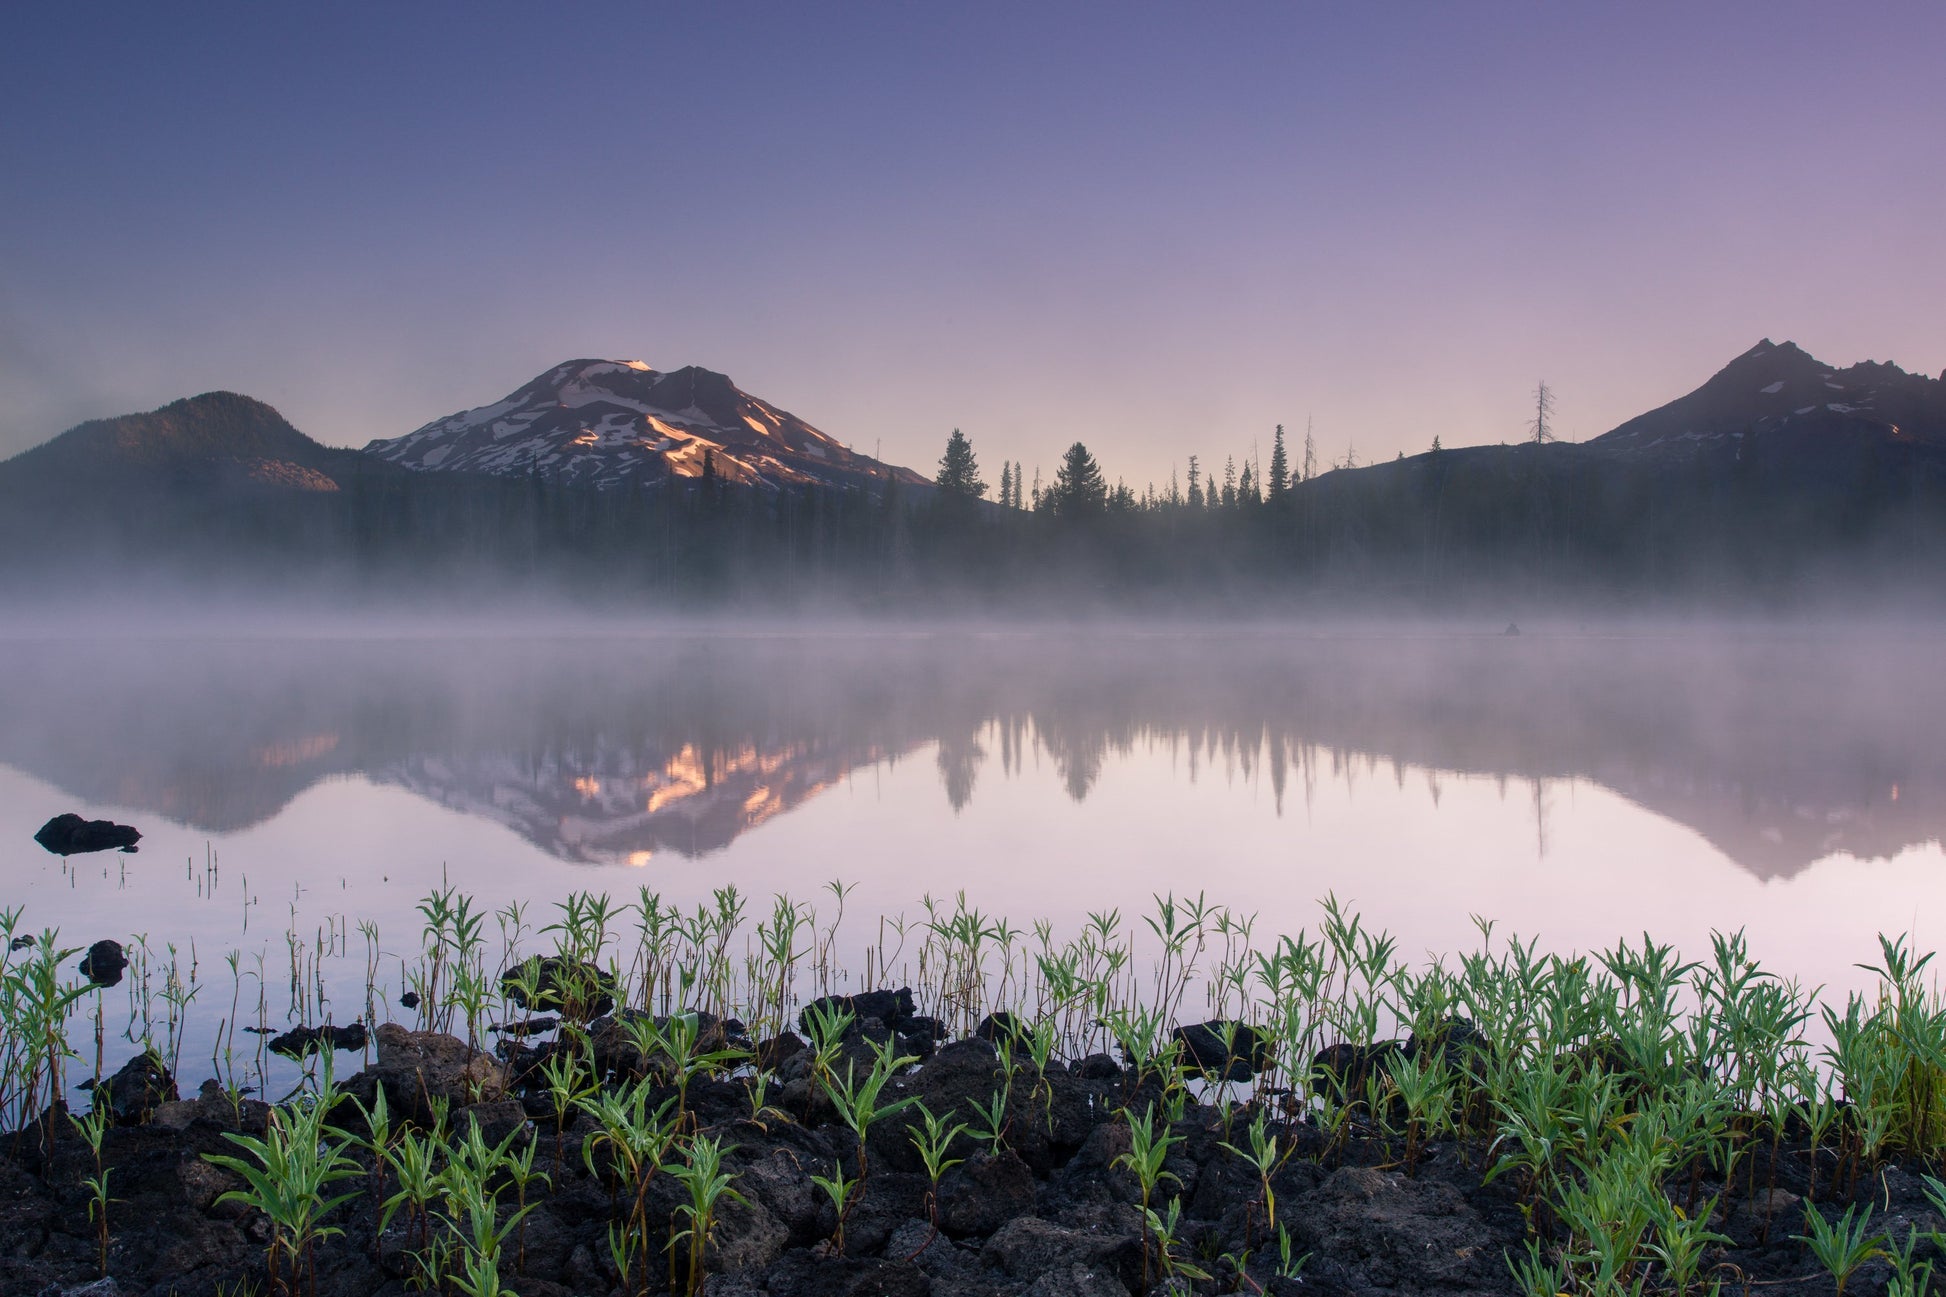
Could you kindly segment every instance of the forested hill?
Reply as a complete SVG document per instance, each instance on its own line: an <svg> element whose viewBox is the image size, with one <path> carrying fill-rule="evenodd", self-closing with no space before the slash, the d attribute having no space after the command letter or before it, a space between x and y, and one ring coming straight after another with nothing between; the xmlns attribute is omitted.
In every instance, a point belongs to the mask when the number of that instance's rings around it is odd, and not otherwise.
<svg viewBox="0 0 1946 1297"><path fill-rule="evenodd" d="M569 361L507 398L356 452L322 447L250 397L215 392L141 415L83 425L0 466L0 579L14 589L48 579L96 584L161 575L473 600L496 589L643 605L739 603L783 607L833 597L879 607L987 606L1177 608L1376 600L1430 608L1474 598L1578 596L1701 603L1781 601L1868 588L1937 602L1946 574L1946 383L1881 363L1827 366L1795 346L1764 340L1691 392L1583 444L1551 441L1543 411L1532 437L1517 445L1442 447L1430 423L1427 452L1376 465L1315 470L1278 435L1270 461L1141 490L1113 480L1112 447L1069 446L1046 487L1028 492L1019 465L981 466L973 442L954 433L934 479L872 460L705 369L662 374L629 362Z"/></svg>

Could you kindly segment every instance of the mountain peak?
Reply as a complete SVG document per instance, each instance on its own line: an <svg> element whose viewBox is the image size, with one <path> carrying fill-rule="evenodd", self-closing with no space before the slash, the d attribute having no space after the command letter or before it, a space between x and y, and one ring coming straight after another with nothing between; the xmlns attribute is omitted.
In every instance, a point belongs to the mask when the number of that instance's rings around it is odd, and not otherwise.
<svg viewBox="0 0 1946 1297"><path fill-rule="evenodd" d="M104 477L165 473L179 477L250 481L262 485L322 491L339 489L334 476L348 453L324 447L299 431L269 404L237 392L217 390L173 401L150 412L84 422L6 463L8 474L50 487Z"/></svg>
<svg viewBox="0 0 1946 1297"><path fill-rule="evenodd" d="M1868 361L1839 370L1811 355L1790 340L1775 344L1767 337L1725 365L1696 390L1617 427L1592 442L1611 449L1638 450L1789 430L1799 432L1838 428L1876 428L1881 434L1923 440L1946 440L1946 384L1907 373L1894 365Z"/></svg>
<svg viewBox="0 0 1946 1297"><path fill-rule="evenodd" d="M602 487L649 484L702 476L706 464L723 481L773 488L803 484L919 483L919 475L863 456L794 415L743 391L724 374L694 364L663 373L642 362L581 358L560 363L500 401L435 420L400 438L377 440L365 447L366 454L416 470L459 470L499 475L534 475Z"/></svg>

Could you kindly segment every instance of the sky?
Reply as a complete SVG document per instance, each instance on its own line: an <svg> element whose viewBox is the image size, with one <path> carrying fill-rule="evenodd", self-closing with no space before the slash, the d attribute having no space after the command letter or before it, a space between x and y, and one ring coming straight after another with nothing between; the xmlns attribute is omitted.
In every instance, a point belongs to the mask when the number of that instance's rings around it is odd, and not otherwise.
<svg viewBox="0 0 1946 1297"><path fill-rule="evenodd" d="M1268 457L1273 425L1314 430L1321 463L1520 438L1537 380L1554 389L1558 432L1583 440L1690 389L1760 338L1792 339L1826 361L1889 360L1928 374L1946 370L1946 5L1563 3L962 5L14 5L0 21L0 456L76 424L219 388L263 398L319 441L356 446L498 398L565 358L592 356L711 368L857 448L931 472L953 427L969 435L990 483L1005 458L1050 472L1068 443L1086 441L1111 479L1164 482L1187 458Z"/></svg>

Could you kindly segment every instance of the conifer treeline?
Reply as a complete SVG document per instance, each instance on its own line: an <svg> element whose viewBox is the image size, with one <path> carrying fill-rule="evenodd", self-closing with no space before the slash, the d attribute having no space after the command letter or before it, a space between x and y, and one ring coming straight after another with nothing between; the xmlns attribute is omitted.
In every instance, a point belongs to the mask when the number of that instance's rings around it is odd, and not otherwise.
<svg viewBox="0 0 1946 1297"><path fill-rule="evenodd" d="M1299 604L1322 597L1377 598L1433 605L1480 593L1590 591L1640 594L1733 592L1762 599L1818 579L1937 580L1946 543L1946 455L1930 447L1837 447L1818 461L1734 447L1675 461L1620 457L1568 443L1444 449L1348 472L1348 460L1320 473L1309 436L1295 449L1278 429L1266 464L1230 459L1215 473L1191 457L1185 479L1136 490L1109 475L1082 442L1070 445L1049 481L1011 461L989 487L970 439L955 429L930 486L741 488L712 474L617 490L563 485L538 476L502 478L370 468L342 476L338 492L173 492L152 484L3 512L0 531L12 576L54 565L129 573L166 565L196 573L297 580L324 574L362 590L537 588L646 605L789 602L835 595L869 606L1111 605L1175 609L1229 603Z"/></svg>

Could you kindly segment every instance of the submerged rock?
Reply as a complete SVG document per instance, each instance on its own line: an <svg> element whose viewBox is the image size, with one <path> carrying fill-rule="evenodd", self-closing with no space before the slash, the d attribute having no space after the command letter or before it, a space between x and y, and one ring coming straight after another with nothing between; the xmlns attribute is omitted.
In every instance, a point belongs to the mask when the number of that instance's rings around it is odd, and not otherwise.
<svg viewBox="0 0 1946 1297"><path fill-rule="evenodd" d="M75 813L65 813L49 819L34 836L36 842L50 852L64 857L108 850L119 850L125 853L135 853L142 834L135 828L103 820L85 820Z"/></svg>
<svg viewBox="0 0 1946 1297"><path fill-rule="evenodd" d="M295 1059L301 1059L313 1053L331 1051L363 1051L368 1043L368 1033L362 1021L340 1027L328 1024L317 1027L298 1027L275 1037L269 1041L270 1051Z"/></svg>
<svg viewBox="0 0 1946 1297"><path fill-rule="evenodd" d="M119 985L128 962L121 944L115 940L105 939L93 944L80 961L78 969L94 985L105 988Z"/></svg>

